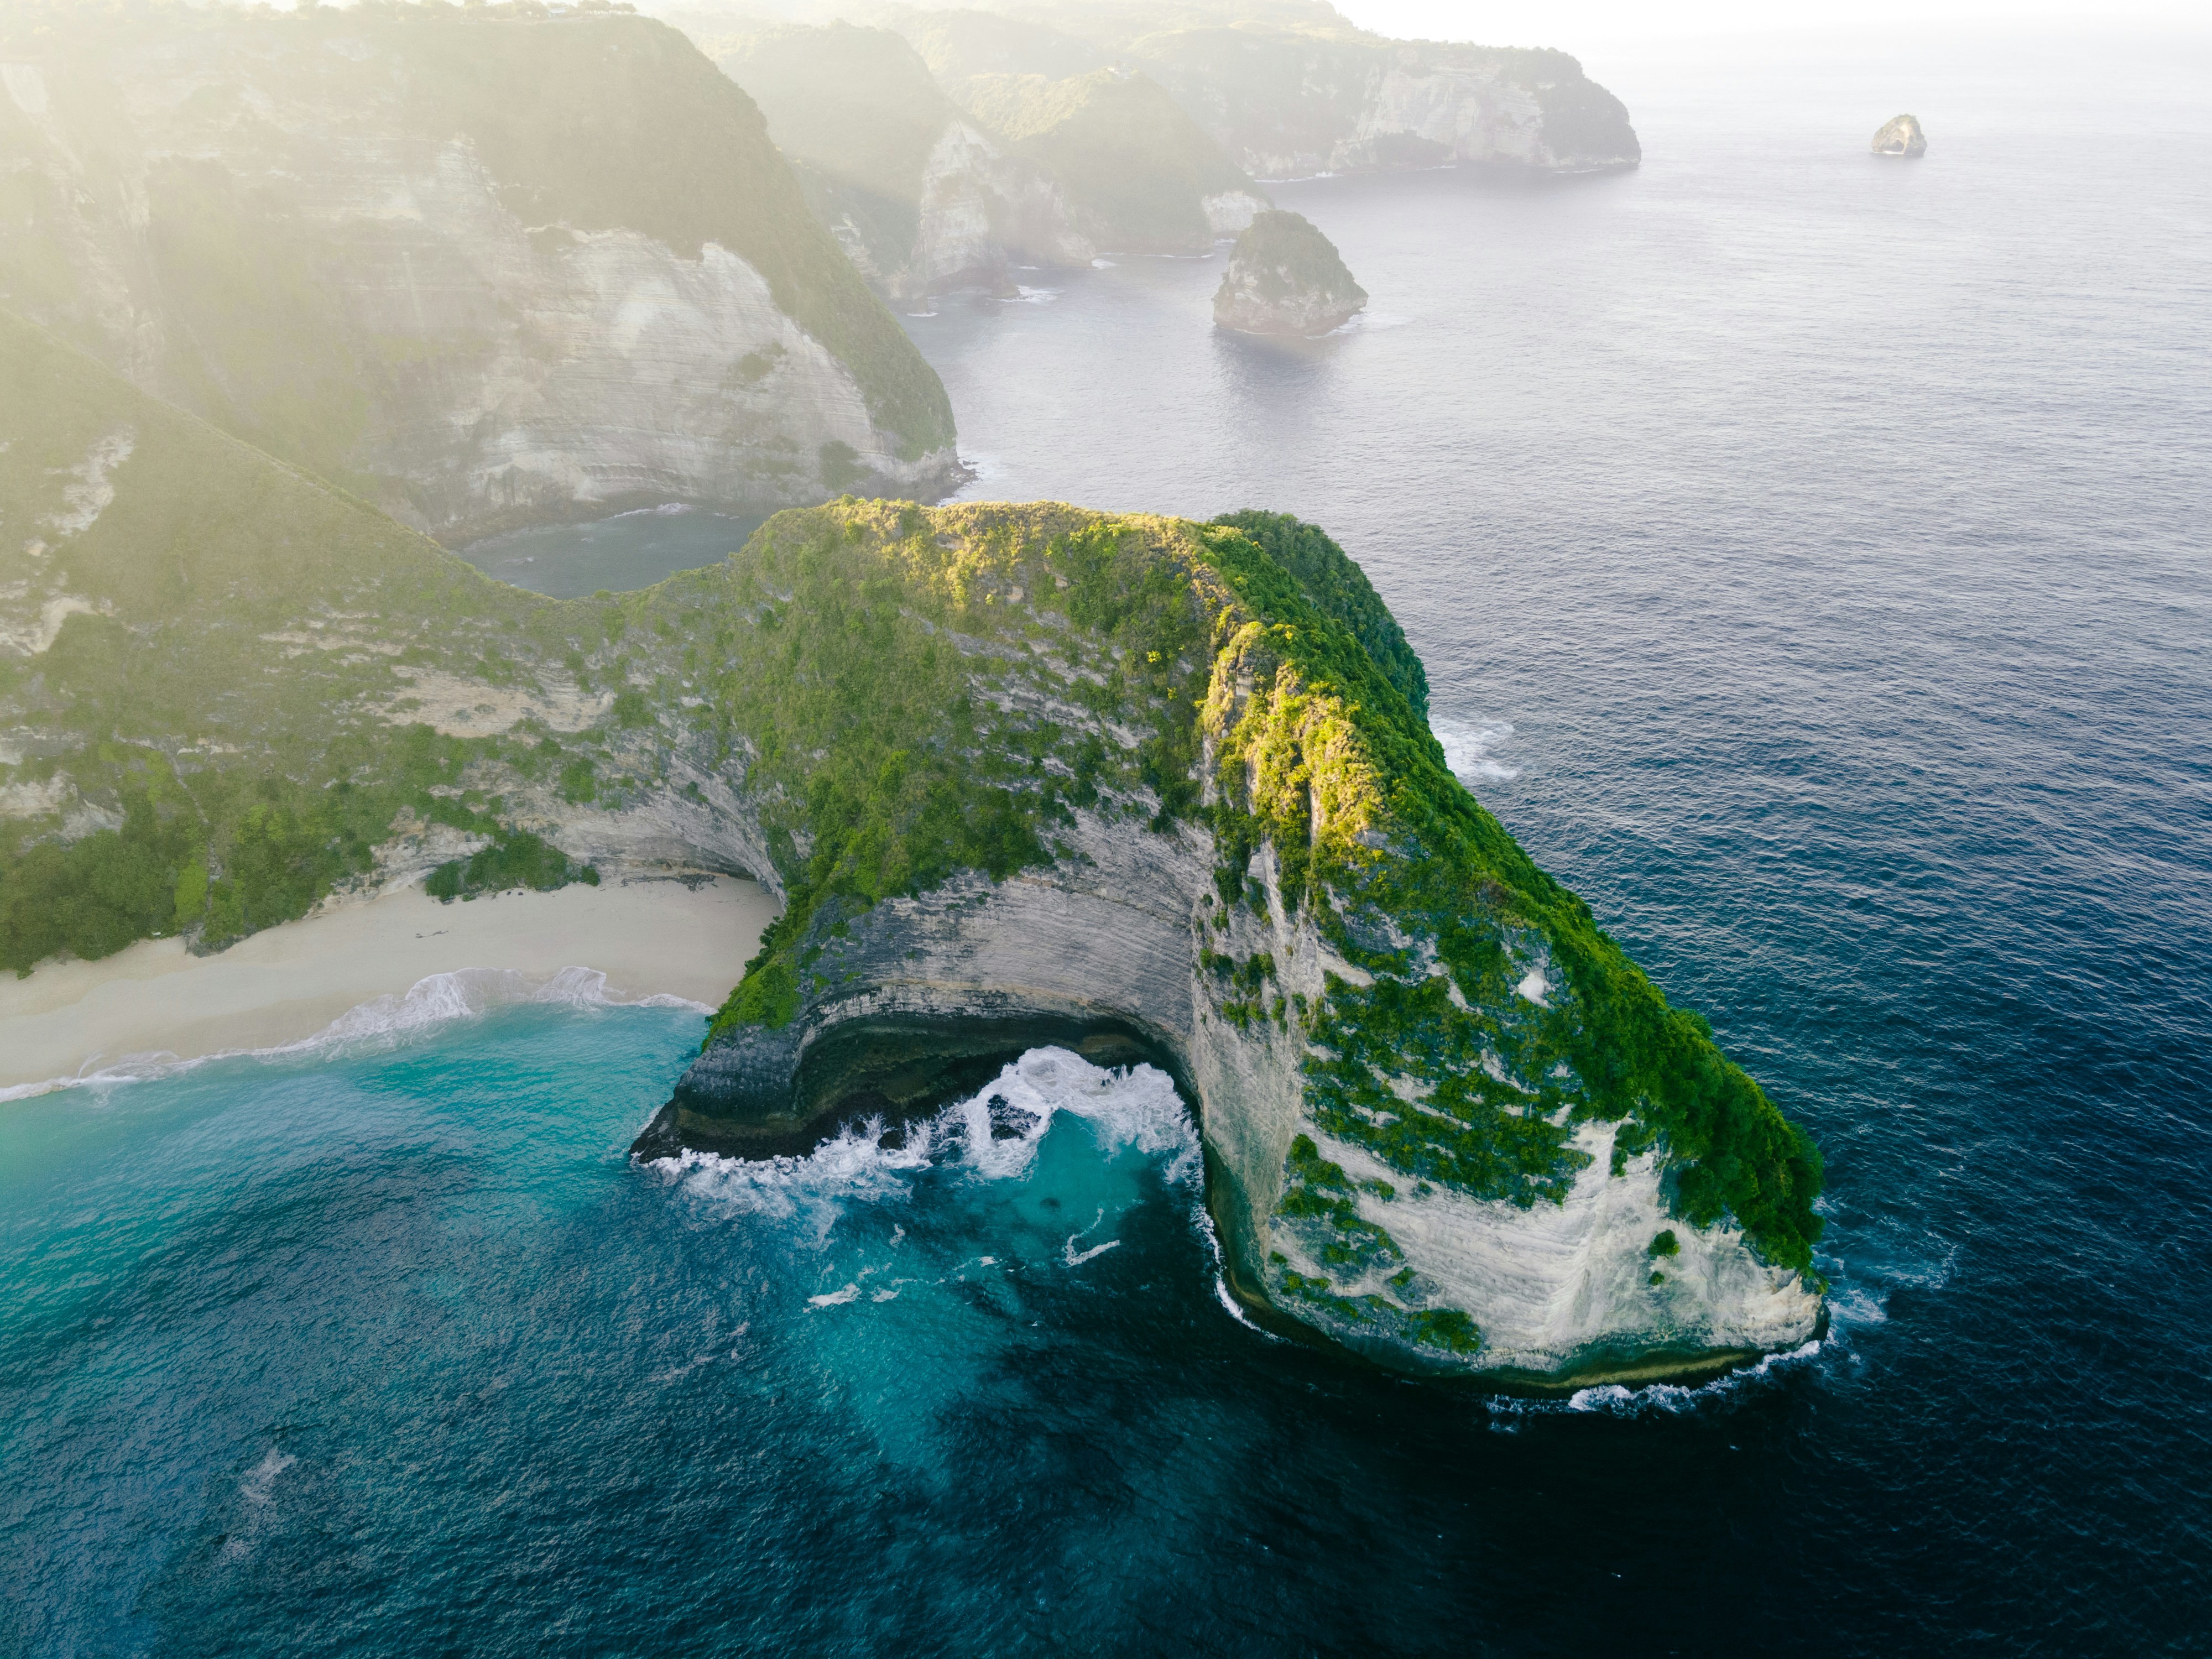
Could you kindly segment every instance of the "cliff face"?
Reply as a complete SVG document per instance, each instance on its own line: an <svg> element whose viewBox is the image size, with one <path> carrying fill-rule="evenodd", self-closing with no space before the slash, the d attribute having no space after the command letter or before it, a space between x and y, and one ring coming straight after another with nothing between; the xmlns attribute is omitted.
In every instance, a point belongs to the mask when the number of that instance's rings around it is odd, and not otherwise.
<svg viewBox="0 0 2212 1659"><path fill-rule="evenodd" d="M1237 331L1316 335L1340 326L1364 306L1368 296L1352 278L1332 242L1301 216L1279 210L1260 214L1238 239L1212 306L1216 324Z"/></svg>
<svg viewBox="0 0 2212 1659"><path fill-rule="evenodd" d="M798 167L816 214L879 290L910 307L954 287L1009 289L1011 267L1085 263L1098 252L1194 254L1242 230L1269 204L1253 178L1468 162L1568 172L1633 165L1640 153L1623 106L1564 54L1390 41L1356 30L1322 6L1208 25L1200 9L1057 8L1052 23L975 11L890 10L886 28L733 26L712 14L672 14L765 111L776 142Z"/></svg>
<svg viewBox="0 0 2212 1659"><path fill-rule="evenodd" d="M493 582L380 514L146 396L0 313L0 377L25 395L0 406L0 961L14 968L175 932L208 949L299 915L335 887L400 878L468 850L541 835L575 861L754 873L787 904L641 1149L800 1150L845 1118L909 1109L1025 1045L1066 1041L1105 1062L1155 1058L1186 1085L1209 1151L1208 1191L1234 1288L1259 1313L1405 1367L1545 1382L1680 1371L1803 1340L1820 1317L1809 1267L1820 1165L1808 1142L1456 783L1426 726L1421 665L1358 568L1313 527L1257 513L1207 526L1048 506L943 508L854 501L779 515L725 564L609 600L552 601Z"/></svg>
<svg viewBox="0 0 2212 1659"><path fill-rule="evenodd" d="M1680 1370L1802 1340L1818 1326L1820 1298L1807 1280L1819 1159L1690 1016L1676 1013L1445 772L1379 602L1325 538L1264 514L1213 527L1048 508L836 509L771 523L726 574L840 702L756 709L759 761L747 777L790 903L640 1152L653 1156L686 1144L748 1156L803 1147L841 1121L927 1102L974 1060L1051 1039L1106 1057L1155 1054L1195 1094L1233 1285L1255 1306L1395 1364L1540 1382ZM854 653L849 595L879 588L866 660Z"/></svg>
<svg viewBox="0 0 2212 1659"><path fill-rule="evenodd" d="M486 15L444 10L284 15L183 13L112 21L74 17L9 36L0 151L15 183L0 250L0 299L96 351L138 381L270 450L343 481L410 523L453 540L510 524L676 499L742 509L817 500L857 463L901 492L931 494L953 472L950 408L934 375L813 218L750 104L673 31L635 17Z"/></svg>
<svg viewBox="0 0 2212 1659"><path fill-rule="evenodd" d="M1012 150L1045 169L1065 190L1078 230L1105 250L1138 253L1197 253L1209 250L1217 237L1240 230L1267 204L1247 174L1160 86L1145 76L1111 67L1060 81L1036 75L977 76L963 84L968 105Z"/></svg>
<svg viewBox="0 0 2212 1659"><path fill-rule="evenodd" d="M1039 75L963 80L956 103L900 34L846 24L730 33L700 18L690 21L716 63L762 106L775 142L797 166L814 210L876 287L901 304L924 305L931 295L967 286L1012 293L1013 266L1087 264L1099 251L1200 253L1265 205L1249 181L1155 84L1107 72L1057 81Z"/></svg>
<svg viewBox="0 0 2212 1659"><path fill-rule="evenodd" d="M901 13L897 23L955 97L971 77L1012 72L1060 76L1120 62L1158 81L1246 172L1261 179L1466 162L1560 173L1635 166L1641 152L1625 107L1564 52L1394 40L1358 30L1328 8L1075 5L1054 8L1052 26L979 13Z"/></svg>
<svg viewBox="0 0 2212 1659"><path fill-rule="evenodd" d="M811 207L869 281L898 304L921 307L931 295L968 286L1011 293L1012 264L1087 263L1095 249L1076 229L1065 191L1046 171L1007 153L943 93L912 47L893 33L842 24L729 34L703 18L691 24L716 64L761 106L775 143L797 168Z"/></svg>

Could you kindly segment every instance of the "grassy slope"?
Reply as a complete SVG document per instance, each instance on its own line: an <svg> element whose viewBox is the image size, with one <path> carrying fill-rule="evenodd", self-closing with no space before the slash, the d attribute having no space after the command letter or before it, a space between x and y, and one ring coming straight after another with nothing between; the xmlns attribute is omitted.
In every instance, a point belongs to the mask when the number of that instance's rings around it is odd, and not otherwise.
<svg viewBox="0 0 2212 1659"><path fill-rule="evenodd" d="M245 62L270 53L297 59L299 75L350 86L344 61L321 50L333 36L367 36L406 61L404 128L426 137L465 133L501 186L503 204L529 223L564 221L582 229L634 228L692 258L711 240L759 269L779 304L851 368L878 422L911 459L952 442L951 405L933 372L812 215L753 103L678 32L645 18L614 15L547 18L525 9L362 6L290 14L167 11L110 18L60 7L27 7L0 25L0 48L53 66L48 80L76 99L106 97L97 67L103 53L144 46L148 28L220 33ZM344 250L276 204L240 198L219 167L173 160L155 165L149 180L148 246L180 340L175 380L210 417L276 452L338 477L368 412L360 389L379 367L367 356L404 343L352 338L327 290ZM58 299L58 251L40 231L55 209L28 176L0 187L0 218L28 234L0 240L0 301L41 312ZM15 137L22 118L0 102L0 145ZM210 87L196 98L236 96Z"/></svg>
<svg viewBox="0 0 2212 1659"><path fill-rule="evenodd" d="M1700 1224L1732 1212L1773 1261L1804 1266L1818 1230L1819 1157L1687 1012L1677 1011L1451 776L1417 706L1417 665L1357 568L1312 528L1261 514L1211 526L1045 506L942 508L854 501L778 516L726 562L615 600L556 602L496 584L364 506L158 403L30 327L0 316L0 382L21 392L0 413L0 621L18 633L62 594L95 611L69 616L43 655L0 657L0 731L24 757L0 769L0 789L64 782L118 826L73 838L55 817L8 820L0 840L0 958L20 968L59 947L96 956L144 934L195 928L210 944L301 913L411 819L497 830L518 788L623 801L660 787L672 748L746 779L792 902L717 1023L787 1020L807 980L831 971L840 923L890 894L923 890L963 869L998 877L1055 856L1055 833L1078 808L1121 819L1133 835L1193 818L1214 833L1221 911L1255 902L1248 855L1272 842L1283 898L1375 983L1335 981L1297 1016L1314 1043L1307 1097L1319 1123L1415 1179L1531 1205L1559 1194L1577 1162L1553 1115L1623 1121L1626 1151L1663 1141L1675 1160L1678 1212ZM599 728L560 738L527 720L501 738L452 739L406 720L407 669L445 672L491 694L570 677L618 692ZM1388 1233L1352 1214L1325 1159L1298 1163L1294 1184L1352 1266L1389 1257ZM55 529L84 454L126 431L134 447L109 476L114 497L80 533ZM1230 961L1207 947L1235 1019L1288 1019L1266 960ZM1531 941L1540 942L1565 991L1539 1012L1510 982ZM1472 1333L1399 1310L1417 1339L1461 1348ZM1218 757L1218 805L1200 805L1201 737ZM1279 1279L1278 1291L1339 1302L1327 1281ZM1534 1088L1498 1083L1475 1061L1487 1051ZM1385 1074L1425 1085L1419 1109L1389 1093ZM516 834L501 867L548 861ZM1553 1060L1568 1061L1580 1085L1550 1082Z"/></svg>
<svg viewBox="0 0 2212 1659"><path fill-rule="evenodd" d="M1733 1213L1773 1261L1809 1266L1820 1164L1812 1145L1717 1048L1698 1016L1674 1009L1596 925L1586 905L1545 876L1449 773L1389 649L1379 662L1358 637L1380 622L1370 591L1318 556L1305 582L1261 545L1294 544L1309 527L1248 519L1254 530L1038 508L914 509L845 503L780 517L724 569L698 579L755 613L787 656L779 678L773 648L734 640L713 701L756 738L791 825L815 839L779 850L793 903L717 1019L715 1030L790 1020L809 988L834 981L842 923L887 895L923 888L963 866L1000 874L1049 856L1054 827L1077 805L1158 827L1179 817L1208 822L1221 853L1221 905L1260 903L1246 861L1263 840L1273 843L1285 900L1376 983L1337 981L1299 1016L1316 1045L1307 1092L1319 1122L1417 1180L1528 1205L1562 1195L1583 1158L1567 1145L1576 1121L1624 1120L1622 1157L1663 1142L1674 1157L1680 1213L1701 1224ZM1092 730L998 709L994 693L1018 686L1117 716L1144 735L1133 750L1097 742ZM1288 1018L1264 957L1237 963L1207 951L1237 1019ZM1515 995L1515 951L1543 945L1565 992L1540 1009ZM1203 730L1219 757L1219 805L1203 808L1193 783ZM1450 1347L1475 1339L1449 1322L1432 1330L1401 1309L1417 1337ZM1416 1110L1390 1094L1388 1075L1419 1079L1429 1098ZM1486 1051L1537 1087L1497 1083L1478 1062ZM1358 1224L1368 1261L1395 1248L1377 1227ZM1329 1212L1328 1165L1316 1164L1315 1204ZM1340 1301L1324 1282L1280 1290ZM1548 1080L1556 1060L1572 1066L1578 1085Z"/></svg>
<svg viewBox="0 0 2212 1659"><path fill-rule="evenodd" d="M494 582L370 507L136 390L29 325L0 315L0 611L18 627L63 594L94 609L68 617L42 655L0 655L0 726L23 759L0 769L0 787L66 787L120 826L65 842L52 815L0 820L0 963L21 970L58 950L97 957L141 937L187 931L212 945L300 915L337 884L363 871L404 815L488 832L498 827L497 800L471 782L471 767L503 755L518 769L554 764L527 736L469 743L404 721L405 667L444 671L497 690L533 684L538 665L600 639L598 607L546 601ZM50 520L67 510L70 474L98 440L128 434L132 451L109 477L114 496L86 531L64 537ZM296 643L311 622L355 643L337 650Z"/></svg>
<svg viewBox="0 0 2212 1659"><path fill-rule="evenodd" d="M1133 252L1185 251L1211 245L1212 233L1200 204L1203 198L1224 191L1256 191L1250 179L1161 87L1148 79L1103 70L1057 82L1034 76L980 76L966 83L969 107L978 119L1060 179L1086 222L1086 233L1103 246Z"/></svg>

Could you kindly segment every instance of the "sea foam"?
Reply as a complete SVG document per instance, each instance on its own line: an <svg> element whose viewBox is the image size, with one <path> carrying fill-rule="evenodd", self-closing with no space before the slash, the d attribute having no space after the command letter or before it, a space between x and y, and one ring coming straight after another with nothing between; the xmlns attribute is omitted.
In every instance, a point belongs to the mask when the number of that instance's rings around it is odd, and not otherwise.
<svg viewBox="0 0 2212 1659"><path fill-rule="evenodd" d="M185 1060L167 1051L94 1058L76 1074L0 1089L0 1103L27 1098L60 1089L126 1084L172 1076L222 1060L333 1059L392 1048L456 1022L476 1018L503 1006L549 1005L582 1009L616 1007L670 1007L711 1012L705 1005L662 993L633 1000L611 997L604 971L569 966L550 976L501 969L467 969L436 974L418 981L402 994L386 994L355 1006L313 1036L271 1047L229 1048Z"/></svg>
<svg viewBox="0 0 2212 1659"><path fill-rule="evenodd" d="M1021 1179L1033 1169L1039 1146L1057 1116L1065 1113L1088 1123L1105 1158L1127 1151L1164 1158L1163 1176L1171 1184L1194 1184L1200 1165L1200 1141L1192 1118L1168 1075L1146 1064L1118 1070L1098 1067L1063 1048L1027 1050L982 1090L905 1127L900 1144L885 1145L885 1123L879 1115L845 1125L808 1155L746 1159L690 1150L649 1166L689 1195L726 1212L801 1222L822 1244L847 1205L906 1198L919 1172L937 1168L987 1182ZM1102 1245L1079 1254L1086 1261L1111 1247Z"/></svg>

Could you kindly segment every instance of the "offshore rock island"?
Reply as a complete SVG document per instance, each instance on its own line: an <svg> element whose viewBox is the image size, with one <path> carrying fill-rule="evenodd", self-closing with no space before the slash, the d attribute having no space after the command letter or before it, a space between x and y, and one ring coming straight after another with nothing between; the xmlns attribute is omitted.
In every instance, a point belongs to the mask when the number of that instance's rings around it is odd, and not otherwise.
<svg viewBox="0 0 2212 1659"><path fill-rule="evenodd" d="M0 317L0 375L25 394L0 413L1 957L15 969L167 934L215 950L359 884L433 876L463 891L479 869L754 876L784 907L639 1151L800 1152L843 1123L913 1114L1033 1044L1065 1042L1104 1064L1156 1059L1196 1109L1230 1285L1258 1316L1398 1367L1538 1386L1693 1373L1800 1343L1820 1327L1818 1152L1688 1013L1666 1000L1450 775L1426 723L1423 669L1358 567L1313 526L1256 512L1206 524L1048 505L940 507L849 500L778 515L726 562L633 594L556 601L495 583L387 516L145 394L36 329Z"/></svg>
<svg viewBox="0 0 2212 1659"><path fill-rule="evenodd" d="M1313 335L1325 333L1344 324L1364 307L1369 295L1353 279L1332 242L1300 214L1272 210L1259 215L1238 239L1212 306L1216 325L1240 332Z"/></svg>
<svg viewBox="0 0 2212 1659"><path fill-rule="evenodd" d="M1911 158L1923 155L1928 149L1925 135L1916 116L1907 113L1893 118L1878 130L1872 141L1872 154L1880 156Z"/></svg>

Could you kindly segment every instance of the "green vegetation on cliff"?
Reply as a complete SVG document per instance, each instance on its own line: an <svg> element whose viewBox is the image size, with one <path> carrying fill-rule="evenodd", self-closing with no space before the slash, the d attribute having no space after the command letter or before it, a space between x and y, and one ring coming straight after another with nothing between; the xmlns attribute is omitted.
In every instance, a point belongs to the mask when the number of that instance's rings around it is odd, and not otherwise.
<svg viewBox="0 0 2212 1659"><path fill-rule="evenodd" d="M25 394L0 414L0 955L20 969L60 948L94 956L147 934L185 930L208 946L293 915L433 825L493 841L492 850L441 849L452 887L574 873L554 842L568 817L699 798L700 781L740 790L788 906L714 1026L783 1023L836 981L848 924L886 899L1058 861L1079 813L1134 836L1210 831L1220 882L1203 919L1201 972L1243 1030L1303 1042L1305 1107L1316 1134L1373 1158L1390 1176L1353 1182L1335 1151L1285 1173L1327 1277L1273 1286L1418 1343L1477 1343L1401 1279L1377 1212L1431 1187L1528 1206L1556 1200L1588 1158L1571 1144L1577 1124L1616 1123L1615 1159L1660 1153L1675 1216L1700 1226L1732 1216L1770 1261L1804 1268L1818 1231L1819 1155L1687 1011L1677 1010L1451 775L1419 708L1419 665L1357 568L1311 527L1255 513L1211 526L1048 505L942 507L849 501L777 516L726 562L617 599L556 602L495 583L368 507L131 389L34 329L0 318L0 379ZM1267 951L1220 949L1243 907L1308 924L1341 969L1293 1004Z"/></svg>
<svg viewBox="0 0 2212 1659"><path fill-rule="evenodd" d="M752 750L749 787L767 799L762 816L790 902L708 1036L756 1019L779 1025L796 1012L801 981L836 922L889 896L926 890L964 870L998 878L1052 858L1053 832L1078 808L1121 811L1163 825L1194 803L1191 671L1203 652L1185 584L1174 567L1071 509L938 509L851 502L819 512L780 514L726 567L676 579L663 590L678 605L697 601L753 624L715 630L712 706L730 747ZM1042 653L1060 661L1072 703L1147 732L1130 749L1073 734L1050 711L994 698L1018 660ZM1041 525L1056 527L1054 569L1031 570ZM948 523L965 532L957 550L939 545Z"/></svg>
<svg viewBox="0 0 2212 1659"><path fill-rule="evenodd" d="M398 823L491 834L501 799L481 781L487 762L517 775L552 765L539 730L476 739L445 735L410 715L422 693L449 679L490 698L536 689L532 663L601 642L600 607L544 600L495 582L373 509L137 391L32 326L0 313L0 963L21 972L59 951L95 958L142 937L185 933L210 947L299 915L342 883L367 873Z"/></svg>
<svg viewBox="0 0 2212 1659"><path fill-rule="evenodd" d="M1820 1225L1811 1207L1821 1185L1818 1151L1716 1047L1701 1017L1674 1008L1600 928L1584 902L1545 875L1448 770L1436 739L1355 636L1313 605L1294 578L1243 536L1215 536L1208 561L1241 601L1236 628L1217 623L1218 670L1206 711L1230 814L1249 813L1275 848L1286 905L1319 896L1310 912L1325 939L1373 983L1334 979L1310 1027L1310 1099L1322 1125L1409 1174L1526 1204L1560 1194L1583 1158L1565 1144L1575 1121L1624 1121L1640 1145L1665 1144L1680 1214L1703 1226L1731 1213L1772 1261L1805 1269ZM1385 1085L1394 1073L1427 1085L1419 1106ZM1526 995L1520 970L1533 955L1544 989ZM1240 702L1224 689L1249 677L1255 690Z"/></svg>
<svg viewBox="0 0 2212 1659"><path fill-rule="evenodd" d="M1256 191L1249 177L1161 87L1146 77L1105 70L1056 82L1040 76L981 76L967 83L969 110L1016 152L1040 164L1066 187L1085 234L1103 248L1133 252L1180 252L1209 246L1214 233L1202 204L1214 194Z"/></svg>
<svg viewBox="0 0 2212 1659"><path fill-rule="evenodd" d="M1559 1199L1589 1159L1569 1143L1581 1121L1618 1122L1622 1155L1662 1147L1680 1215L1701 1226L1732 1215L1772 1262L1804 1268L1818 1232L1819 1155L1688 1012L1674 1010L1574 896L1543 874L1453 776L1399 677L1419 691L1371 593L1316 532L1261 514L1210 526L1046 508L916 509L845 503L775 520L727 568L697 578L757 618L758 636L715 639L726 673L715 706L757 744L793 906L714 1024L717 1036L748 1023L782 1024L836 978L835 936L860 909L969 870L994 875L1051 855L1055 827L1078 805L1163 829L1195 817L1213 830L1228 906L1270 902L1249 873L1251 853L1270 843L1281 900L1369 983L1337 975L1304 1013L1308 1103L1316 1123L1409 1179L1526 1205ZM1075 745L1038 702L1047 696L1108 714L1145 734L1131 747ZM1259 958L1206 957L1246 1021L1278 1018ZM1213 754L1218 805L1201 806L1189 775L1204 744ZM785 672L768 673L769 639L784 641ZM1297 574L1261 543L1291 548Z"/></svg>
<svg viewBox="0 0 2212 1659"><path fill-rule="evenodd" d="M839 22L820 28L798 27L721 35L701 29L702 45L720 68L758 104L777 146L793 162L817 216L830 225L850 224L878 270L896 271L911 258L918 232L926 164L942 136L961 115L912 47L895 33Z"/></svg>
<svg viewBox="0 0 2212 1659"><path fill-rule="evenodd" d="M1297 579L1309 600L1348 630L1423 722L1428 716L1428 689L1425 668L1398 623L1358 565L1324 532L1291 515L1248 509L1218 517L1212 523L1240 532Z"/></svg>
<svg viewBox="0 0 2212 1659"><path fill-rule="evenodd" d="M1216 321L1226 326L1255 331L1319 332L1339 325L1366 304L1368 296L1346 268L1334 244L1312 223L1297 213L1273 210L1257 214L1238 237L1212 305Z"/></svg>
<svg viewBox="0 0 2212 1659"><path fill-rule="evenodd" d="M428 896L448 902L518 889L550 892L574 883L597 886L600 878L595 866L568 859L560 850L531 832L502 828L489 843L465 858L450 860L434 870L424 882Z"/></svg>

